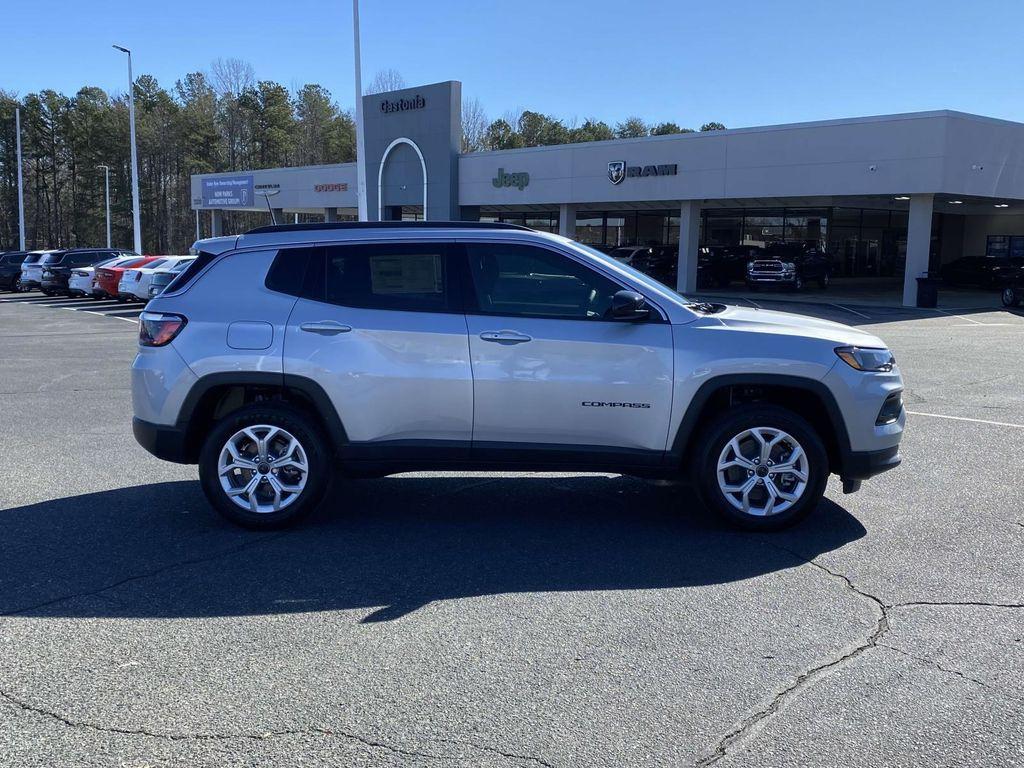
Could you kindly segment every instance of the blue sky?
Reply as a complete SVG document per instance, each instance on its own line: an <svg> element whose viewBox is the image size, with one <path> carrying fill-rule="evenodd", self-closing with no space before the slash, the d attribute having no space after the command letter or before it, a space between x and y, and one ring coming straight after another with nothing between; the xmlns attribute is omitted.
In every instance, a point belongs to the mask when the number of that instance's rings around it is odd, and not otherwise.
<svg viewBox="0 0 1024 768"><path fill-rule="evenodd" d="M675 0L507 0L503 2L456 0L363 0L362 15L364 82L381 68L394 67L411 84L460 78L466 95L478 97L491 119L516 108L531 108L569 120L596 117L612 123L634 113L650 121L672 120L689 127L714 119L730 127L945 108L1024 121L1024 3L1019 0L876 0L799 2ZM187 0L4 0L0 13L5 33L0 88L21 94L49 87L71 94L85 84L124 90L124 57L109 46L113 41L134 49L136 73L151 73L167 87L187 72L206 68L215 57L249 60L259 78L276 80L289 87L315 81L328 88L344 108L353 104L350 0L231 1Z"/></svg>

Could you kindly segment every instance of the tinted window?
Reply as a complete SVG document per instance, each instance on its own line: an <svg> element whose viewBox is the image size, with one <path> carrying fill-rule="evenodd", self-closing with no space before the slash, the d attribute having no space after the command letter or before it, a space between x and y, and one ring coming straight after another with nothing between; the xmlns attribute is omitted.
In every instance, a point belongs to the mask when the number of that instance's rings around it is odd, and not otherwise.
<svg viewBox="0 0 1024 768"><path fill-rule="evenodd" d="M14 264L21 264L26 258L26 254L8 254L5 259L5 263Z"/></svg>
<svg viewBox="0 0 1024 768"><path fill-rule="evenodd" d="M23 263L26 264L34 264L39 262L42 257L42 254L29 254Z"/></svg>
<svg viewBox="0 0 1024 768"><path fill-rule="evenodd" d="M315 248L286 248L279 251L268 272L265 284L268 289L286 294L300 296L310 254L319 253L321 249Z"/></svg>
<svg viewBox="0 0 1024 768"><path fill-rule="evenodd" d="M197 274L215 259L217 255L206 252L200 252L195 260L182 272L177 275L167 287L166 293L172 293L182 288Z"/></svg>
<svg viewBox="0 0 1024 768"><path fill-rule="evenodd" d="M494 243L466 245L471 277L478 310L486 314L566 318L571 319L603 319L610 309L613 295L621 289L618 284L569 258L545 249L526 245Z"/></svg>
<svg viewBox="0 0 1024 768"><path fill-rule="evenodd" d="M345 306L384 310L440 312L453 311L454 307L446 257L447 244L392 243L388 244L329 247L325 251L322 292L324 301Z"/></svg>

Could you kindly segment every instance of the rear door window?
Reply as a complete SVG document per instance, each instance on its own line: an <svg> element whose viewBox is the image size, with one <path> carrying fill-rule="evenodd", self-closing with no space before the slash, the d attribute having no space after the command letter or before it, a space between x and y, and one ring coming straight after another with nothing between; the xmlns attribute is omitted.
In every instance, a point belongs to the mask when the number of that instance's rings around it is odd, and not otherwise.
<svg viewBox="0 0 1024 768"><path fill-rule="evenodd" d="M369 309L423 312L460 312L457 281L451 266L451 247L446 243L396 243L332 246L323 249L323 268L316 269L317 277L309 288L311 296L326 302L343 306Z"/></svg>

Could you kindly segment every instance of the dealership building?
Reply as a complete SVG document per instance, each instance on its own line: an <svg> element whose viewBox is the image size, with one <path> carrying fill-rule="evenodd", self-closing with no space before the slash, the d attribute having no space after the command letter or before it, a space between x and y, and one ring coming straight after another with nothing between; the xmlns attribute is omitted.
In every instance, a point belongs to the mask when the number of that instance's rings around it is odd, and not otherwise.
<svg viewBox="0 0 1024 768"><path fill-rule="evenodd" d="M623 245L678 245L680 291L694 291L700 247L798 241L824 248L832 261L833 277L872 279L902 289L903 304L913 305L917 277L961 256L1024 255L1024 124L950 111L936 111L461 154L461 83L452 81L363 97L367 214L370 220L416 219L502 221L559 233L606 250ZM313 214L328 222L355 219L357 212L357 171L354 163L192 176L193 209L209 213L209 233L224 234L224 210L273 211L279 224L294 214Z"/></svg>

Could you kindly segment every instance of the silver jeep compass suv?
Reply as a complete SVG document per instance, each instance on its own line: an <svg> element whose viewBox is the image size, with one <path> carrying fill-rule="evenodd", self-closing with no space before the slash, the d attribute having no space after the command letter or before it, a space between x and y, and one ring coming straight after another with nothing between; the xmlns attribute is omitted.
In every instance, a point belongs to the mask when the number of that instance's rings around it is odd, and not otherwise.
<svg viewBox="0 0 1024 768"><path fill-rule="evenodd" d="M470 469L595 471L692 480L704 503L745 528L776 529L792 523L816 508L830 472L841 476L846 493L857 489L861 480L896 466L904 419L902 381L893 357L878 338L844 325L782 313L693 302L625 264L569 239L510 225L450 222L281 225L196 242L198 258L149 304L140 319L140 346L132 371L135 438L163 460L198 464L202 488L215 508L234 522L260 529L289 523L318 505L335 470L350 476L379 476L403 471Z"/></svg>

